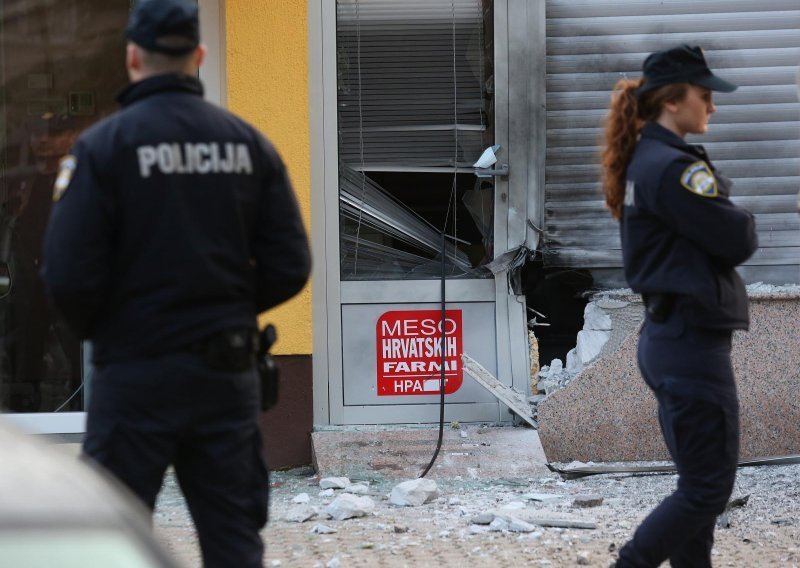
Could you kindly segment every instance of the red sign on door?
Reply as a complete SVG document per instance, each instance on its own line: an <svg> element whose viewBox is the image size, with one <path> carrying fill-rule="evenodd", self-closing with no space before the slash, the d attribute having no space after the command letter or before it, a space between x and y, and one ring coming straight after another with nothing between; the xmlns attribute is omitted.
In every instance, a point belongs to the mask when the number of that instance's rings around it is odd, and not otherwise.
<svg viewBox="0 0 800 568"><path fill-rule="evenodd" d="M376 328L377 346L377 392L379 396L416 395L440 394L440 384L442 363L441 310L386 311L378 320ZM460 388L463 378L461 355L463 351L462 310L446 310L444 323L445 339L444 346L445 394L452 394Z"/></svg>

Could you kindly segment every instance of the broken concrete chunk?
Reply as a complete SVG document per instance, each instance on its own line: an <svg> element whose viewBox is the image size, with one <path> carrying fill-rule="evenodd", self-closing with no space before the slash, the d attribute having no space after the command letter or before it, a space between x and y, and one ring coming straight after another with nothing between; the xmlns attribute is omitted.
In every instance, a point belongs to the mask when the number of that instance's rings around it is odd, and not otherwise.
<svg viewBox="0 0 800 568"><path fill-rule="evenodd" d="M538 385L539 392L544 393L548 395L560 389L561 384L558 376L550 378L549 376L547 379L539 380Z"/></svg>
<svg viewBox="0 0 800 568"><path fill-rule="evenodd" d="M361 517L371 513L375 509L375 504L371 498L364 496L359 496L347 493L343 493L326 507L325 512L332 518L336 520L345 520L350 518Z"/></svg>
<svg viewBox="0 0 800 568"><path fill-rule="evenodd" d="M290 522L302 523L318 515L318 510L314 507L307 504L299 504L293 506L287 511L285 519Z"/></svg>
<svg viewBox="0 0 800 568"><path fill-rule="evenodd" d="M525 503L521 501L512 501L503 505L499 510L500 512L517 511L525 508Z"/></svg>
<svg viewBox="0 0 800 568"><path fill-rule="evenodd" d="M586 330L612 330L612 321L609 315L604 312L596 303L591 302L586 305L584 313L584 324L583 328Z"/></svg>
<svg viewBox="0 0 800 568"><path fill-rule="evenodd" d="M355 483L357 484L352 484L348 486L343 489L344 492L349 493L355 494L364 495L369 493L369 487L361 483Z"/></svg>
<svg viewBox="0 0 800 568"><path fill-rule="evenodd" d="M602 496L595 494L585 494L576 496L573 502L573 507L586 508L594 507L602 505L604 499Z"/></svg>
<svg viewBox="0 0 800 568"><path fill-rule="evenodd" d="M470 520L470 523L474 525L489 525L495 518L495 513L488 513L484 512L477 515Z"/></svg>
<svg viewBox="0 0 800 568"><path fill-rule="evenodd" d="M334 491L332 488L321 490L318 495L321 497L330 497L334 495Z"/></svg>
<svg viewBox="0 0 800 568"><path fill-rule="evenodd" d="M299 494L292 499L292 503L299 504L305 504L309 503L310 499L309 494L304 492Z"/></svg>
<svg viewBox="0 0 800 568"><path fill-rule="evenodd" d="M513 517L496 517L489 525L490 530L499 532L500 531L505 531L519 533L530 533L537 529L534 525Z"/></svg>
<svg viewBox="0 0 800 568"><path fill-rule="evenodd" d="M564 495L557 494L539 493L530 493L522 495L523 498L531 501L544 502L552 501L562 499L564 498Z"/></svg>
<svg viewBox="0 0 800 568"><path fill-rule="evenodd" d="M566 367L568 372L575 374L579 372L582 368L581 362L577 352L577 348L573 348L567 353L566 360Z"/></svg>
<svg viewBox="0 0 800 568"><path fill-rule="evenodd" d="M529 518L526 520L532 524L546 527L584 529L596 529L598 525L594 522L561 518Z"/></svg>
<svg viewBox="0 0 800 568"><path fill-rule="evenodd" d="M585 552L578 552L576 558L576 562L577 564L582 566L586 566L590 565L590 561L589 554Z"/></svg>
<svg viewBox="0 0 800 568"><path fill-rule="evenodd" d="M438 486L434 480L424 479L416 479L403 482L394 487L390 495L390 503L397 506L418 506L430 502L439 496Z"/></svg>
<svg viewBox="0 0 800 568"><path fill-rule="evenodd" d="M337 532L336 529L327 525L317 523L319 524L315 524L309 532L313 534L332 534Z"/></svg>
<svg viewBox="0 0 800 568"><path fill-rule="evenodd" d="M349 478L345 477L328 477L320 480L319 485L321 489L343 489L351 485Z"/></svg>
<svg viewBox="0 0 800 568"><path fill-rule="evenodd" d="M610 335L607 331L589 330L584 329L578 332L576 350L581 365L585 365L598 356L602 348L609 339Z"/></svg>

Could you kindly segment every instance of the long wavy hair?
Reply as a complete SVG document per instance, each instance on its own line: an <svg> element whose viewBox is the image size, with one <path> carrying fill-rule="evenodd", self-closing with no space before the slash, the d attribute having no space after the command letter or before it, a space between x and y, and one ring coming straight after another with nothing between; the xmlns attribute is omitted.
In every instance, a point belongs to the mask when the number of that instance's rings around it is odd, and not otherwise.
<svg viewBox="0 0 800 568"><path fill-rule="evenodd" d="M610 109L605 121L604 130L604 148L601 161L603 176L602 182L606 205L615 219L621 218L626 182L626 171L632 157L640 131L646 122L658 120L665 103L680 101L685 97L688 91L688 83L671 84L649 91L638 100L634 91L643 84L643 79L637 80L622 79L616 84L612 93Z"/></svg>

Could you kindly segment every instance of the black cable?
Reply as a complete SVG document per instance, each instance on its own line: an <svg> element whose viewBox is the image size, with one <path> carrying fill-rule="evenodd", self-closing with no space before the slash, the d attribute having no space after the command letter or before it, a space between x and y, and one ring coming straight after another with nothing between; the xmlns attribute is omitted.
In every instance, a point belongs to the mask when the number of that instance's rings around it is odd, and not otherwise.
<svg viewBox="0 0 800 568"><path fill-rule="evenodd" d="M446 356L445 352L446 326L446 267L445 256L446 250L445 231L443 230L441 235L442 239L441 244L441 263L440 302L441 306L440 335L441 366L440 371L440 406L438 439L435 451L429 463L423 472L419 477L423 479L432 467L436 460L440 451L443 439L445 400L445 370Z"/></svg>
<svg viewBox="0 0 800 568"><path fill-rule="evenodd" d="M440 300L441 304L440 337L441 363L440 374L439 433L435 451L428 465L420 476L421 479L429 472L436 460L440 451L443 439L446 374L445 370L446 360L445 344L446 332L446 234L451 206L454 216L454 227L453 234L455 238L457 231L457 208L456 204L458 165L458 106L456 55L456 25L455 3L451 1L452 21L453 73L453 107L454 133L453 182L443 225L441 231L441 273Z"/></svg>

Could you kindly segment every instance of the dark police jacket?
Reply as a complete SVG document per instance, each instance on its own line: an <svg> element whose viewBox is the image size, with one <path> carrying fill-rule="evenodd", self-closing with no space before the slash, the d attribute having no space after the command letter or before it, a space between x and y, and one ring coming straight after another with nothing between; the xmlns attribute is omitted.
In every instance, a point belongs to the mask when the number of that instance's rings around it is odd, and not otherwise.
<svg viewBox="0 0 800 568"><path fill-rule="evenodd" d="M124 109L84 132L62 164L54 189L55 202L45 240L42 276L53 304L80 337L92 339L95 364L153 356L181 349L220 330L233 327L255 328L257 314L295 295L306 283L311 266L306 232L285 169L276 151L256 130L228 112L203 100L201 82L190 76L160 75L130 85L118 98Z"/></svg>
<svg viewBox="0 0 800 568"><path fill-rule="evenodd" d="M731 181L716 172L702 146L688 144L678 135L655 123L646 123L627 171L627 183L621 228L622 245L626 279L633 290L645 295L667 293L678 294L676 308L683 312L689 324L697 327L717 329L747 329L749 322L746 289L734 267L748 259L758 247L753 216L747 211L735 206L729 199Z"/></svg>

